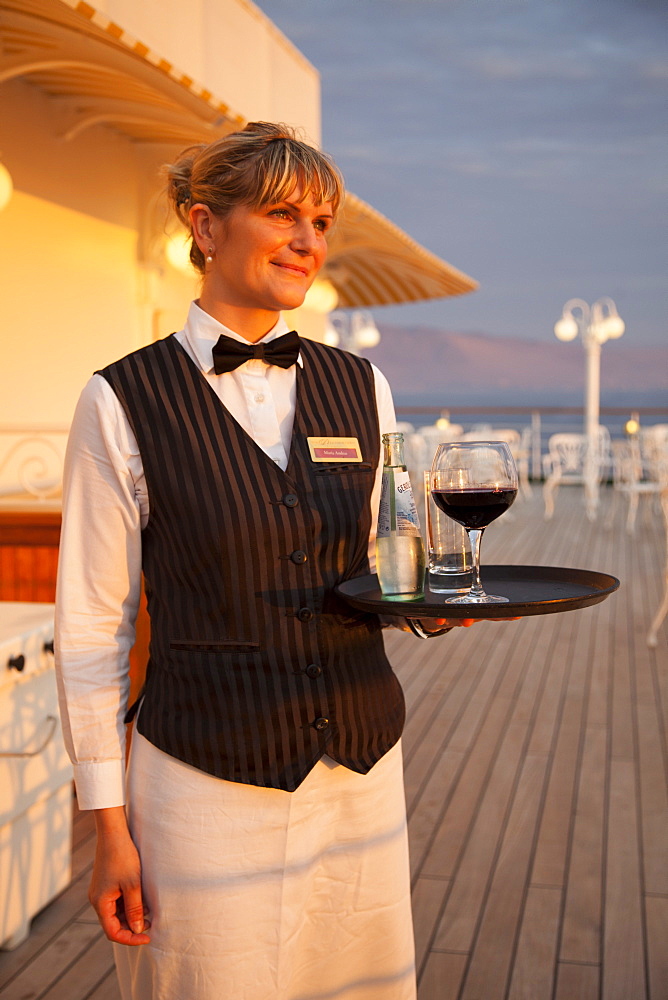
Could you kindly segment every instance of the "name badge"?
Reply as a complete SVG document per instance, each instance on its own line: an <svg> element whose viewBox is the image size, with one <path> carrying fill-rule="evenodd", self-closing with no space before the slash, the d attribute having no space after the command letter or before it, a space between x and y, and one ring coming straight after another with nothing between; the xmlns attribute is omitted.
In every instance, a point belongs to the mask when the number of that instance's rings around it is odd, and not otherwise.
<svg viewBox="0 0 668 1000"><path fill-rule="evenodd" d="M358 438L332 437L308 437L307 441L313 462L362 462L362 458Z"/></svg>

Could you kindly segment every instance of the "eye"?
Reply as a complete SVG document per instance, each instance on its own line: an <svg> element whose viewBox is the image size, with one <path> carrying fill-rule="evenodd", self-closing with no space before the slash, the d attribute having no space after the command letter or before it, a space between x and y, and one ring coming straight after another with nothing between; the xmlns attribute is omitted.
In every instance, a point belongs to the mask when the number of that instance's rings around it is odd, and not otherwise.
<svg viewBox="0 0 668 1000"><path fill-rule="evenodd" d="M271 210L268 214L275 217L285 219L289 219L291 218L290 214L288 210L284 208L276 208L278 209Z"/></svg>
<svg viewBox="0 0 668 1000"><path fill-rule="evenodd" d="M323 219L315 219L313 224L315 229L320 232L325 233L329 230L330 226L330 219L321 218Z"/></svg>

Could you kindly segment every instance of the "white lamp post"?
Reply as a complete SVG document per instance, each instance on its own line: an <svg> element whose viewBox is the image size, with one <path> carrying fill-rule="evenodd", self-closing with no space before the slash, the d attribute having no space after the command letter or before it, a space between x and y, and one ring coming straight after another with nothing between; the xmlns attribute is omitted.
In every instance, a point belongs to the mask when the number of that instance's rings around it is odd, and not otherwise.
<svg viewBox="0 0 668 1000"><path fill-rule="evenodd" d="M355 311L349 314L341 310L336 310L329 315L327 332L325 342L332 346L339 346L355 354L359 354L363 350L377 346L381 337L371 313L364 311Z"/></svg>
<svg viewBox="0 0 668 1000"><path fill-rule="evenodd" d="M618 314L614 301L608 297L597 300L591 307L581 299L571 299L564 305L561 319L555 324L554 331L557 338L562 341L572 341L580 334L586 355L585 416L585 432L587 439L587 457L584 474L588 516L594 518L598 504L598 464L597 447L600 401L600 364L601 346L609 339L616 339L622 336L625 330L625 324Z"/></svg>

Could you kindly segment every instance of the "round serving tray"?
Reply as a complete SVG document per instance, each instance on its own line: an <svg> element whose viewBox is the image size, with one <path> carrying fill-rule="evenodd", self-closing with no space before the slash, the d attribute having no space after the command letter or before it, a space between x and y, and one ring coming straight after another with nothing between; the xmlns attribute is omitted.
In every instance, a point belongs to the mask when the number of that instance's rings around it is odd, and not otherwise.
<svg viewBox="0 0 668 1000"><path fill-rule="evenodd" d="M344 582L334 589L349 604L356 609L384 615L415 618L512 618L577 610L599 603L619 588L620 580L608 574L574 568L512 565L488 565L481 568L482 587L491 594L508 597L508 604L445 604L447 594L434 593L426 587L424 598L403 602L383 598L376 575L365 575Z"/></svg>

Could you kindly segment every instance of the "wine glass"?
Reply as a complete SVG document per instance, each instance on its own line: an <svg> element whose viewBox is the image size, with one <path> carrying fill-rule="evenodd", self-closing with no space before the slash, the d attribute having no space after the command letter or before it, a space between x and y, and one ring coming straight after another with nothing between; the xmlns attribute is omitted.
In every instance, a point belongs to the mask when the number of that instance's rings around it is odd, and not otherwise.
<svg viewBox="0 0 668 1000"><path fill-rule="evenodd" d="M511 506L517 494L518 486L518 474L508 444L500 441L466 441L440 444L436 452L431 469L431 491L434 502L447 515L465 527L470 540L473 562L472 586L468 594L446 599L445 603L506 603L509 598L485 594L480 579L480 543L485 528Z"/></svg>

